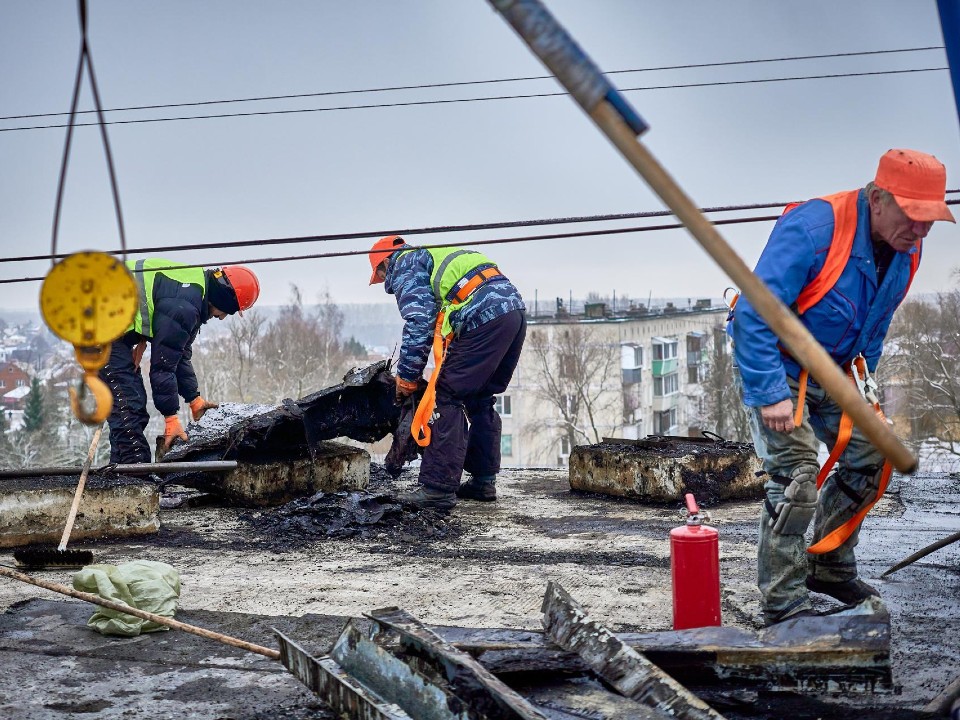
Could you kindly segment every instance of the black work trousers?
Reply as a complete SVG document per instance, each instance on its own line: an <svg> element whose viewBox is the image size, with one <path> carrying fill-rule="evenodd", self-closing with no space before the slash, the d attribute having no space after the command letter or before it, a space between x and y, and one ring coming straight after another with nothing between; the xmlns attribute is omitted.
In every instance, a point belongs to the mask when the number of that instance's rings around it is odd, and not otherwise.
<svg viewBox="0 0 960 720"><path fill-rule="evenodd" d="M113 406L108 419L111 448L110 462L123 464L146 463L151 461L151 450L144 433L149 417L147 409L147 395L140 369L134 367L133 348L139 340L139 336L131 332L112 343L110 357L107 364L100 370L99 376L109 387L113 396Z"/></svg>
<svg viewBox="0 0 960 720"><path fill-rule="evenodd" d="M419 477L420 483L438 490L454 491L458 488L463 470L474 476L493 476L500 470L501 452L501 420L494 408L494 396L506 390L519 360L526 332L526 320L523 310L514 310L466 332L453 340L448 349L437 383L437 399L431 427L431 443L424 450Z"/></svg>

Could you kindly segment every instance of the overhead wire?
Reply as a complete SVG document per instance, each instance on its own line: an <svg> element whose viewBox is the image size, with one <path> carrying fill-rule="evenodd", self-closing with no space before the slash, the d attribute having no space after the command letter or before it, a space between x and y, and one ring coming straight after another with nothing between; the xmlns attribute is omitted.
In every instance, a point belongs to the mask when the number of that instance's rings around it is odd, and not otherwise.
<svg viewBox="0 0 960 720"><path fill-rule="evenodd" d="M212 119L298 114L384 108L423 106L566 96L566 91L464 98L362 104L330 107L256 111L154 118L145 118L107 121L108 125L124 125ZM949 67L931 67L908 69L857 72L756 79L706 82L624 88L620 88L620 92L726 86L796 81L874 76L943 71L948 71ZM64 124L49 124L0 128L0 133L8 132L63 128ZM77 127L90 126L98 123L76 123Z"/></svg>
<svg viewBox="0 0 960 720"><path fill-rule="evenodd" d="M480 231L568 224L605 222L674 216L669 210L635 212L505 221L467 224L432 226L399 229L395 228L338 233L220 242L194 243L127 248L128 254L146 254L171 251L178 252L201 250L326 242L381 237L389 235L423 235ZM794 201L770 202L699 208L701 213L708 214L782 208ZM40 254L6 257L0 257L0 264L37 261L51 259L51 255ZM947 189L946 195L960 193L960 189ZM69 252L53 256L54 260L67 257ZM117 254L120 250L104 250L111 254Z"/></svg>
<svg viewBox="0 0 960 720"><path fill-rule="evenodd" d="M551 79L551 75L404 86L227 100L220 100L102 110L86 36L86 0L78 0L82 34L81 51L68 124L13 128L0 128L0 132L19 130L68 127L68 132L57 198L51 254L5 258L0 258L0 262L18 262L46 259L54 261L67 255L56 253L56 236L73 127L100 125L110 175L121 238L121 251L125 259L127 251L115 175L105 125L326 111L338 110L437 104L491 100L562 96L565 92L541 93L492 97L374 104L328 108L251 112L184 117L105 121L102 113L107 112L270 100L374 92ZM497 229L516 227L659 217L673 215L668 211L648 212L504 222L352 233L171 246L160 246L132 249L130 253L145 253L285 244L366 238L389 234L410 235ZM937 50L943 46L922 47L692 64L608 71L609 74L712 67ZM694 83L625 88L624 92L661 89L731 85L935 71L949 68L920 68L914 69ZM617 234L681 228L682 224L662 225L496 239L457 244L481 245ZM235 262L247 264L326 258L366 254L368 250L361 250L270 258L256 258ZM96 108L92 111L78 111L76 107L85 60L89 71ZM781 207L787 203L765 203L727 207L707 208L702 212L718 212ZM716 220L717 225L775 220L778 216ZM75 123L76 115L97 112L97 123ZM48 113L0 118L4 120L32 117L58 116L66 113ZM0 284L43 280L32 278L0 279ZM414 247L448 247L452 244L434 244ZM185 266L202 267L210 263Z"/></svg>
<svg viewBox="0 0 960 720"><path fill-rule="evenodd" d="M380 230L234 241L152 246L127 249L130 254L141 254L170 251L180 251L321 242L379 237L390 235L418 235L527 227L650 218L673 216L671 211L665 210L558 218L549 218L468 224ZM700 212L709 213L754 210L784 207L786 202L702 208ZM50 259L49 255L42 254L0 258L0 263L23 262ZM66 257L68 253L57 255L54 259ZM106 251L114 254L118 251Z"/></svg>
<svg viewBox="0 0 960 720"><path fill-rule="evenodd" d="M681 229L685 227L682 222L668 224L598 230L589 230L566 233L555 233L483 240L410 245L410 249L427 249L457 247L469 247L553 240L607 236L631 233ZM264 258L252 258L226 261L221 258L215 262L186 263L154 268L150 270L159 270L183 268L195 268L226 265L250 265L254 264L324 259L366 255L370 252L369 247L364 249ZM780 214L774 215L714 220L712 224L717 226L772 221L779 219ZM43 277L32 277L0 279L0 284L9 284L42 281ZM960 205L960 199L945 201L949 205Z"/></svg>
<svg viewBox="0 0 960 720"><path fill-rule="evenodd" d="M540 75L465 81L460 81L379 87L251 97L190 102L145 105L111 108L104 112L121 112L255 102L325 97L343 95L457 87L555 79L553 75ZM659 66L606 71L602 74L609 75L690 69L697 69L808 60L868 56L942 50L945 46L923 46L925 47L888 49L769 58ZM68 113L56 112L0 116L0 121L60 116ZM91 113L95 110L83 110L77 114Z"/></svg>

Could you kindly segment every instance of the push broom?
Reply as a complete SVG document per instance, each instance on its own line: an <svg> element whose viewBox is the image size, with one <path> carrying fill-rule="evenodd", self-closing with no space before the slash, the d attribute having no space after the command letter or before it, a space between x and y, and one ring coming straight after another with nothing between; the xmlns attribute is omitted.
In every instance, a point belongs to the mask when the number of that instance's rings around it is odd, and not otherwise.
<svg viewBox="0 0 960 720"><path fill-rule="evenodd" d="M19 567L32 569L81 567L93 563L94 558L91 550L66 549L73 528L89 471L93 461L103 428L102 422L95 432L85 461L82 467L79 480L59 545L55 547L30 547L15 549L13 555Z"/></svg>

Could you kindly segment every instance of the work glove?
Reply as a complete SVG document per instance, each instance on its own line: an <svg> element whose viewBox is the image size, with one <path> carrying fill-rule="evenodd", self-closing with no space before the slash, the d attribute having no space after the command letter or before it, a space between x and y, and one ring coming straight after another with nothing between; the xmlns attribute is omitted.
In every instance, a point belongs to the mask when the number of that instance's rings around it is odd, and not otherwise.
<svg viewBox="0 0 960 720"><path fill-rule="evenodd" d="M188 436L184 430L177 415L165 416L165 429L163 445L165 451L171 447L175 438L179 438L184 441L188 441Z"/></svg>
<svg viewBox="0 0 960 720"><path fill-rule="evenodd" d="M132 352L133 364L136 370L139 370L141 362L147 343L146 341L141 341L132 348Z"/></svg>
<svg viewBox="0 0 960 720"><path fill-rule="evenodd" d="M189 404L193 421L195 422L200 420L207 410L211 409L215 409L219 407L219 405L215 403L211 403L207 401L200 396L199 396L192 400Z"/></svg>
<svg viewBox="0 0 960 720"><path fill-rule="evenodd" d="M776 510L776 518L771 517L772 530L774 534L783 535L803 535L815 514L817 505L818 493L816 485L816 474L808 471L804 471L796 475L784 491L784 501L778 503Z"/></svg>
<svg viewBox="0 0 960 720"><path fill-rule="evenodd" d="M402 404L404 399L414 393L418 388L418 381L406 380L398 376L396 378L395 400L398 405Z"/></svg>

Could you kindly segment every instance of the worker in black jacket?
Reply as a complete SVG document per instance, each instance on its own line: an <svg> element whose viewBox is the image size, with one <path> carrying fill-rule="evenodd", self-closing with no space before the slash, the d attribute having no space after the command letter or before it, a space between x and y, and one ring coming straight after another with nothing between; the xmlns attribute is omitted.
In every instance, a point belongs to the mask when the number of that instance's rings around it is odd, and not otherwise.
<svg viewBox="0 0 960 720"><path fill-rule="evenodd" d="M143 463L151 461L151 451L144 434L149 419L146 392L139 364L147 343L151 344L150 379L154 405L165 418L164 449L169 448L175 438L188 439L178 417L181 397L189 404L193 421L199 420L208 409L218 407L202 398L191 360L192 346L201 326L211 317L221 319L252 307L259 294L259 283L254 273L244 266L230 266L219 269L190 268L160 258L126 262L138 286L139 305L134 319L124 335L113 343L109 360L100 372L101 379L111 388L114 406L108 419L111 445L111 463Z"/></svg>

